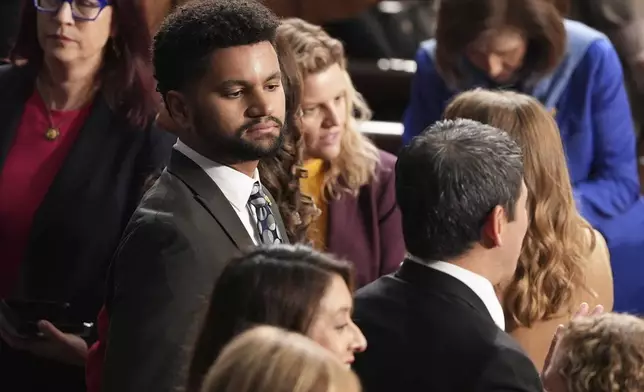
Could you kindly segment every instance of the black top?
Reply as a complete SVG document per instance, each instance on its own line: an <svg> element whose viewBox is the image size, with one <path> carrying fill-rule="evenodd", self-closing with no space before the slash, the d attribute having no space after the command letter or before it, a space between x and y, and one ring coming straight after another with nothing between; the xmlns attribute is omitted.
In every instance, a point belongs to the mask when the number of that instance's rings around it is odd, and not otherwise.
<svg viewBox="0 0 644 392"><path fill-rule="evenodd" d="M539 376L533 364L515 341L495 324L481 299L467 285L451 276L407 259L396 273L381 278L357 292L355 300L355 320L367 338L368 347L364 353L357 355L354 369L360 377L366 392L420 391L425 392L518 391L533 392L542 391Z"/></svg>

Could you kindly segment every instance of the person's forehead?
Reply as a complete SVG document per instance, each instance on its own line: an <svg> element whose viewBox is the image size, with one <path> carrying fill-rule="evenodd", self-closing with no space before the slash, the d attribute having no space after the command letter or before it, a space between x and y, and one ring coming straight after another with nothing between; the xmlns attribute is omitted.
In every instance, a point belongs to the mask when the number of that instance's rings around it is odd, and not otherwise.
<svg viewBox="0 0 644 392"><path fill-rule="evenodd" d="M489 30L482 33L472 44L474 46L478 48L490 50L508 50L513 49L521 45L523 41L520 32L513 29L501 29L499 30Z"/></svg>
<svg viewBox="0 0 644 392"><path fill-rule="evenodd" d="M267 41L256 43L257 44L244 45L218 49L210 56L209 63L209 73L212 78L222 82L226 80L242 80L254 83L260 81L280 71L280 66L277 54L272 44Z"/></svg>
<svg viewBox="0 0 644 392"><path fill-rule="evenodd" d="M322 298L320 304L320 309L325 312L332 314L344 309L350 308L352 304L352 298L346 283L338 274L331 279L323 297Z"/></svg>
<svg viewBox="0 0 644 392"><path fill-rule="evenodd" d="M307 103L314 103L323 102L333 98L346 90L346 81L344 73L340 66L334 64L334 65L320 72L308 75L304 80L303 101Z"/></svg>

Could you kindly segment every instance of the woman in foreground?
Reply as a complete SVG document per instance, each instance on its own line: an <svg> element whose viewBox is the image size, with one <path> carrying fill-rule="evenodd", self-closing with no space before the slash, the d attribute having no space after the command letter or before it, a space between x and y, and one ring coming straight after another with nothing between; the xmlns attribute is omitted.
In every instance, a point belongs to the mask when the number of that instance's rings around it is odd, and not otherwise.
<svg viewBox="0 0 644 392"><path fill-rule="evenodd" d="M243 333L226 346L219 357L206 376L200 392L276 392L280 391L297 392L361 392L359 380L353 372L345 367L332 354L304 336L273 327L260 326Z"/></svg>
<svg viewBox="0 0 644 392"><path fill-rule="evenodd" d="M204 376L223 348L237 335L254 326L262 324L278 327L307 336L329 351L342 363L349 367L353 362L355 353L366 350L366 340L351 318L353 305L352 288L353 273L350 263L340 261L302 245L272 245L259 247L240 257L232 260L224 270L215 286L201 332L196 342L188 377L188 391L198 391Z"/></svg>

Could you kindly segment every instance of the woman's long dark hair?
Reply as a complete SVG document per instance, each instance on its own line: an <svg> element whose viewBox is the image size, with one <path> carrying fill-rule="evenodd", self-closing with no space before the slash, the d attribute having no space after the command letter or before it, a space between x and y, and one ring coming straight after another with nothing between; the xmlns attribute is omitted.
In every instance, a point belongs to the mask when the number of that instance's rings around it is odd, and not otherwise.
<svg viewBox="0 0 644 392"><path fill-rule="evenodd" d="M294 243L306 241L306 231L317 211L312 199L300 193L300 180L303 176L303 141L297 119L300 114L301 83L299 79L297 65L288 43L278 37L275 45L284 77L284 82L286 98L286 128L283 146L273 158L260 160L259 171L262 183L276 200L287 231L288 238Z"/></svg>
<svg viewBox="0 0 644 392"><path fill-rule="evenodd" d="M118 33L107 42L103 66L101 72L101 89L111 109L121 114L131 124L138 127L145 127L157 112L161 102L160 97L155 91L156 87L151 60L151 35L147 27L145 10L140 0L112 0L111 5L114 10L114 23ZM10 59L13 64L21 64L26 60L29 66L40 69L43 61L43 51L38 41L37 26L37 11L32 0L24 0L20 27Z"/></svg>
<svg viewBox="0 0 644 392"><path fill-rule="evenodd" d="M214 288L202 328L193 350L193 354L188 375L188 392L198 392L203 378L225 345L237 335L249 328L260 324L269 325L304 334L308 331L323 297L333 276L338 275L353 289L353 270L350 263L339 261L303 245L271 245L256 248L242 256L234 259L226 266Z"/></svg>

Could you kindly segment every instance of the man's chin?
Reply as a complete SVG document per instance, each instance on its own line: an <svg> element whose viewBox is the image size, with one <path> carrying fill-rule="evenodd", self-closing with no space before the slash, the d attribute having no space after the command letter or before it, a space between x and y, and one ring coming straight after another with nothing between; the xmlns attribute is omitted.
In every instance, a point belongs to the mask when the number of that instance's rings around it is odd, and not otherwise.
<svg viewBox="0 0 644 392"><path fill-rule="evenodd" d="M231 148L227 152L237 159L250 161L251 160L258 160L275 156L280 149L283 143L283 138L279 137L268 137L255 140L244 139L242 144L239 144L235 146L230 146Z"/></svg>
<svg viewBox="0 0 644 392"><path fill-rule="evenodd" d="M245 138L244 141L247 145L258 151L265 151L269 152L274 150L278 150L281 146L283 142L283 138L278 135L267 134L261 136L249 138Z"/></svg>

